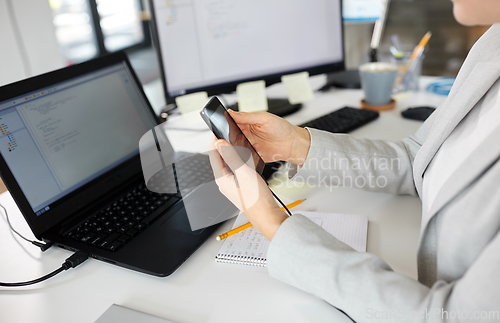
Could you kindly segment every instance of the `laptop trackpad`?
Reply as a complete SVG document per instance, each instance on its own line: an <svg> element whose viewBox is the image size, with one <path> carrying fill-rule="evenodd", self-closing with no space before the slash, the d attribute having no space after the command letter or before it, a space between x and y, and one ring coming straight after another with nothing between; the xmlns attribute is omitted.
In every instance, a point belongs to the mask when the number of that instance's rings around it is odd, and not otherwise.
<svg viewBox="0 0 500 323"><path fill-rule="evenodd" d="M201 234L205 229L210 227L225 220L229 219L233 217L237 214L236 209L232 204L224 204L226 205L219 204L219 210L215 210L218 214L215 218L218 220L212 222L209 226L196 230L192 230L188 216L185 207L184 207L179 210L172 216L168 218L161 223L162 226L166 226L170 229L172 229L184 232L195 235Z"/></svg>
<svg viewBox="0 0 500 323"><path fill-rule="evenodd" d="M193 231L191 228L187 214L184 207L179 210L172 216L163 221L162 226L166 226L170 229L174 229L180 231L195 235L201 234L206 228L201 229Z"/></svg>

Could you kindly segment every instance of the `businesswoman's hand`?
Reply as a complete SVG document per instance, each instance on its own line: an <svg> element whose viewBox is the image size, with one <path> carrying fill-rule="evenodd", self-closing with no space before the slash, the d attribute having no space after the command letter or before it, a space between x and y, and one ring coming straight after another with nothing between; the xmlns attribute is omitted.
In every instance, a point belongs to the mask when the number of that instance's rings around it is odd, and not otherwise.
<svg viewBox="0 0 500 323"><path fill-rule="evenodd" d="M265 162L284 160L297 165L302 165L306 159L310 144L310 137L309 133L306 129L295 126L282 118L266 112L256 112L252 113L229 111L231 116L239 126L261 156Z"/></svg>
<svg viewBox="0 0 500 323"><path fill-rule="evenodd" d="M267 239L271 240L277 230L283 221L288 217L280 208L275 201L265 182L255 170L245 164L238 154L233 146L224 140L217 140L214 136L210 144L209 153L210 161L216 182L220 190L249 220Z"/></svg>

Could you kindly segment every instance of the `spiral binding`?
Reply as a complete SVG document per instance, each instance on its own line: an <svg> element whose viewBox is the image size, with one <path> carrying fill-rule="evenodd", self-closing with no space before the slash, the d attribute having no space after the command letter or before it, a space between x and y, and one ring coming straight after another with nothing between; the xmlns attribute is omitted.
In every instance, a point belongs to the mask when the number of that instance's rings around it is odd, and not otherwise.
<svg viewBox="0 0 500 323"><path fill-rule="evenodd" d="M265 258L259 257L252 257L235 255L223 254L219 254L215 257L215 261L219 263L223 263L238 264L245 265L262 267L266 267L267 262Z"/></svg>

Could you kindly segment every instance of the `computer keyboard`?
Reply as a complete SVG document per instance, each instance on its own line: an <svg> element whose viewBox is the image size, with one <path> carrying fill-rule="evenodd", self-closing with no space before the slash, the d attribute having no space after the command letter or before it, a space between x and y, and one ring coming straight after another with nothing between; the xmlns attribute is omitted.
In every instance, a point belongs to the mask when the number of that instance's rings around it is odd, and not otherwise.
<svg viewBox="0 0 500 323"><path fill-rule="evenodd" d="M167 166L152 177L146 185L142 183L121 196L66 234L66 237L110 251L116 251L134 238L162 214L158 209L167 209L178 201L181 195L187 194L197 187L214 179L208 156L200 154L185 154L175 165L178 189L174 178L172 165Z"/></svg>
<svg viewBox="0 0 500 323"><path fill-rule="evenodd" d="M97 212L88 219L67 233L66 237L110 251L116 251L140 233L162 214L162 212L156 212L159 208L166 209L180 200L175 196L155 193L148 190L145 184L141 183Z"/></svg>
<svg viewBox="0 0 500 323"><path fill-rule="evenodd" d="M159 193L174 193L179 192L185 195L201 185L215 180L208 156L203 154L186 154L185 156L175 163L175 173L177 178L174 177L174 170L172 165L168 165L153 176L148 181L147 186L151 191Z"/></svg>
<svg viewBox="0 0 500 323"><path fill-rule="evenodd" d="M379 113L374 111L365 110L349 107L345 107L301 125L301 127L308 127L331 132L334 133L347 133L356 129L378 118Z"/></svg>

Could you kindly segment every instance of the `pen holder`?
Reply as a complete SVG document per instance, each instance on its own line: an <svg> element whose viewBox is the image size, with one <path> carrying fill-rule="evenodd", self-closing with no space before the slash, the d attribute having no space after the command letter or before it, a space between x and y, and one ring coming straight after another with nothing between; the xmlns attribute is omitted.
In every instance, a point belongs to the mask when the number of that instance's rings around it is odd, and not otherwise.
<svg viewBox="0 0 500 323"><path fill-rule="evenodd" d="M391 63L392 63L398 66L398 79L401 78L401 82L395 86L393 92L396 93L407 91L419 91L419 79L421 75L423 55L419 58L415 59L413 63L408 67L408 63L410 59L412 52L404 52L404 57L400 58L391 57Z"/></svg>

